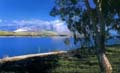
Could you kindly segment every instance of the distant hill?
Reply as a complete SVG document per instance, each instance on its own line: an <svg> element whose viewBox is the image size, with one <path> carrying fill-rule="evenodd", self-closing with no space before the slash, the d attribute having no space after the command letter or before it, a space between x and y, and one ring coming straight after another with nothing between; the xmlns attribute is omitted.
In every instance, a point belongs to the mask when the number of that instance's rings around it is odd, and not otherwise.
<svg viewBox="0 0 120 73"><path fill-rule="evenodd" d="M52 31L58 33L70 33L70 32L67 27L64 23L65 22L63 22L59 20L50 21L36 20L21 20L19 21L13 21L5 23L0 25L0 29L1 31L5 31L20 32L37 32L48 31Z"/></svg>
<svg viewBox="0 0 120 73"><path fill-rule="evenodd" d="M56 32L48 31L34 32L27 32L29 31L25 32L25 31L18 32L4 31L0 31L0 36L58 36L58 34Z"/></svg>

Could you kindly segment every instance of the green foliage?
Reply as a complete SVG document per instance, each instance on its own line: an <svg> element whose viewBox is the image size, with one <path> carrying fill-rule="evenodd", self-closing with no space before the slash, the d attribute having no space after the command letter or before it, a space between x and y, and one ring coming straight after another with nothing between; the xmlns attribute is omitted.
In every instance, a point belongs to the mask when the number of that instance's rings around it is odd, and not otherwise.
<svg viewBox="0 0 120 73"><path fill-rule="evenodd" d="M64 40L64 42L66 45L70 45L70 40L71 39L67 38Z"/></svg>
<svg viewBox="0 0 120 73"><path fill-rule="evenodd" d="M90 1L92 0L56 0L55 5L51 11L50 14L53 16L60 16L61 19L67 23L68 27L72 32L76 33L76 32L80 34L83 34L85 38L90 39L90 37L94 38L99 34L105 38L107 37L105 36L109 36L109 31L113 29L118 31L119 33L120 29L120 0L99 0L101 2L97 2L98 0L93 0L95 7L93 8ZM118 18L114 19L115 15L117 15Z"/></svg>
<svg viewBox="0 0 120 73"><path fill-rule="evenodd" d="M103 60L105 59L100 55L105 53L105 42L108 38L110 34L109 33L110 30L118 30L116 31L120 32L120 0L56 0L55 5L52 10L50 14L54 16L60 16L61 19L67 23L69 29L74 33L75 43L76 45L76 41L80 41L82 43L81 46L84 47L84 44L87 44L87 47L91 47L90 45L91 43L94 49L95 47L96 51L97 56L98 54L99 65L101 69L101 72L107 72L109 68L105 68ZM75 36L79 33L80 35L84 35L84 38L77 38L77 36ZM95 6L96 7L92 7L92 5L90 1L94 1L93 2ZM82 40L83 39L85 40Z"/></svg>

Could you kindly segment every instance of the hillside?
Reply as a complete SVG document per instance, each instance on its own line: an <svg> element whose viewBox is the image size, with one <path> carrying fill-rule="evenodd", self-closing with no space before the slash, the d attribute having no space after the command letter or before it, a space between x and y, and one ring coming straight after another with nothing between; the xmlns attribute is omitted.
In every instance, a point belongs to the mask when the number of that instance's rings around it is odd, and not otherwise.
<svg viewBox="0 0 120 73"><path fill-rule="evenodd" d="M55 32L49 31L35 32L16 32L4 31L0 31L0 36L54 36L59 35Z"/></svg>

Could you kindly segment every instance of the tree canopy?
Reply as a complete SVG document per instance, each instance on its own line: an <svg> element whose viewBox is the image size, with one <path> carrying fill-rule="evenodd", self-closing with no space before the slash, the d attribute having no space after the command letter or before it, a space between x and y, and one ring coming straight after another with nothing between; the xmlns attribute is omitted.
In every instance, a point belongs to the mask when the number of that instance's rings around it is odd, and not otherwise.
<svg viewBox="0 0 120 73"><path fill-rule="evenodd" d="M70 31L74 32L74 35L75 41L81 41L81 39L77 39L76 36L77 34L84 35L85 43L90 42L88 45L92 42L96 50L96 54L98 58L100 68L101 68L102 73L112 73L112 67L110 63L105 54L105 41L108 39L109 35L109 31L111 30L115 30L119 32L120 32L120 0L55 0L55 5L51 11L50 14L53 16L59 16L62 20L66 22L68 27L70 30ZM89 39L93 38L92 39L92 40ZM93 42L91 41L94 40Z"/></svg>
<svg viewBox="0 0 120 73"><path fill-rule="evenodd" d="M93 37L97 35L97 33L101 32L105 32L103 34L107 37L109 34L109 30L115 30L120 31L120 0L99 0L99 4L98 5L97 0L56 0L55 3L55 5L52 10L50 14L53 16L60 16L62 20L66 22L68 24L68 28L75 33L78 32L80 34L84 34L84 37L88 38ZM98 12L98 9L100 5L100 7L101 13ZM100 18L102 18L102 23L104 24L101 24ZM101 30L101 29L103 26L103 30ZM101 25L102 27L100 27Z"/></svg>

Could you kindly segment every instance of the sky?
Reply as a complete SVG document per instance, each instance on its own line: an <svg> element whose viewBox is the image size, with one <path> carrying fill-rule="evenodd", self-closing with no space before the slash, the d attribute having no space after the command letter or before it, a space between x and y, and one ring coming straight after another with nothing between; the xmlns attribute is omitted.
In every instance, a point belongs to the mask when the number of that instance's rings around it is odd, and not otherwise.
<svg viewBox="0 0 120 73"><path fill-rule="evenodd" d="M55 19L55 18L49 15L49 13L52 8L54 4L54 0L0 0L0 19L5 19L9 20L18 19L36 19L47 20L51 20Z"/></svg>
<svg viewBox="0 0 120 73"><path fill-rule="evenodd" d="M34 25L34 27L37 26L45 26L45 28L51 28L49 27L54 26L56 30L57 31L61 30L62 31L68 31L67 26L63 23L65 22L60 21L59 18L50 16L49 14L51 10L54 5L54 1L56 0L0 0L0 30L4 30L3 29L5 30L9 28L9 29L17 26L20 27L18 26L22 27L15 30L13 31L24 29L22 28L27 28L29 27L24 27L26 24L26 26L31 25L29 26Z"/></svg>
<svg viewBox="0 0 120 73"><path fill-rule="evenodd" d="M63 31L68 30L65 25L66 24L61 24L61 20L60 22L59 19L60 18L50 16L49 14L51 10L54 5L54 1L56 0L0 0L0 26L4 26L5 25L9 26L18 25L22 25L24 22L24 25L31 24L31 21L33 25L41 24L38 22L42 22L41 21L45 24L43 25L48 25L44 23L49 22L47 23L51 24L51 22L54 22L59 21L60 23L56 23L56 25L59 25L55 27L59 30L62 29ZM93 2L93 0L89 0L90 2L90 6L93 8L95 8L95 6ZM37 21L38 23L35 22ZM54 23L53 25L55 25ZM48 26L50 26L49 24Z"/></svg>

